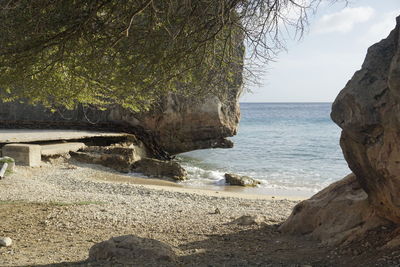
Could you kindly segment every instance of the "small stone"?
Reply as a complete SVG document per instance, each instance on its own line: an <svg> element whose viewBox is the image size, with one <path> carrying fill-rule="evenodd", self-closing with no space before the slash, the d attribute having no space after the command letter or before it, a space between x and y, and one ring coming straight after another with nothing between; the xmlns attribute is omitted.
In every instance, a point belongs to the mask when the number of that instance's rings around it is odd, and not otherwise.
<svg viewBox="0 0 400 267"><path fill-rule="evenodd" d="M248 215L244 215L235 220L231 222L232 224L245 225L252 225L254 224L259 225L264 221L262 217L257 215L252 216Z"/></svg>
<svg viewBox="0 0 400 267"><path fill-rule="evenodd" d="M8 237L1 237L0 240L0 246L2 246L7 247L12 245L12 239Z"/></svg>

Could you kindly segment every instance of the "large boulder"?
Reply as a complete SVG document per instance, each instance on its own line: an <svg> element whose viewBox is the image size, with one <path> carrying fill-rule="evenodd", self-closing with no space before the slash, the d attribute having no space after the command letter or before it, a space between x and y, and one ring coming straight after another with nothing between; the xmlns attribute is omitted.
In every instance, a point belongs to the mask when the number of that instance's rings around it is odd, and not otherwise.
<svg viewBox="0 0 400 267"><path fill-rule="evenodd" d="M398 17L396 27L387 38L370 47L361 69L357 71L333 103L331 117L342 129L340 144L347 162L353 173L342 180L331 185L311 198L300 203L296 206L287 221L280 226L280 230L286 233L308 235L330 245L353 240L364 235L367 231L384 224L400 224L400 71L400 17Z"/></svg>
<svg viewBox="0 0 400 267"><path fill-rule="evenodd" d="M131 235L114 237L106 241L101 242L91 247L89 251L89 262L96 262L95 266L121 266L119 265L128 266L176 266L176 255L170 246L157 240L139 237Z"/></svg>
<svg viewBox="0 0 400 267"><path fill-rule="evenodd" d="M357 71L338 96L333 104L331 117L342 129L341 146L350 168L357 177L358 181L367 194L370 203L378 215L395 223L400 223L400 96L400 42L399 38L400 24L400 17L398 17L396 27L387 38L370 47L361 69Z"/></svg>
<svg viewBox="0 0 400 267"><path fill-rule="evenodd" d="M388 223L375 214L369 203L367 194L361 187L355 175L351 174L343 179L332 184L309 199L301 202L295 206L289 218L280 226L279 230L285 233L293 234L306 235L318 240L327 245L338 244L346 241L350 241L361 235L367 231L383 224Z"/></svg>
<svg viewBox="0 0 400 267"><path fill-rule="evenodd" d="M146 129L150 129L157 137L162 147L167 151L173 154L199 149L210 148L228 148L233 146L232 142L225 138L236 134L240 115L240 110L238 101L241 91L241 74L238 74L237 84L233 86L230 91L224 97L210 96L202 100L187 98L175 95L170 95L162 101L161 106L147 113L138 115L137 118L140 125Z"/></svg>

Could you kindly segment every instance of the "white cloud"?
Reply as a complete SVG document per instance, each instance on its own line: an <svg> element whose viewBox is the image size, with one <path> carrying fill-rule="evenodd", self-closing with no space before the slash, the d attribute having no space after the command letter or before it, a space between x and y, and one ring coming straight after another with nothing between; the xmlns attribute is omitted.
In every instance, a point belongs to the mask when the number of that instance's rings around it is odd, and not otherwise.
<svg viewBox="0 0 400 267"><path fill-rule="evenodd" d="M393 30L395 26L396 22L396 17L400 15L400 10L398 10L394 11L388 12L384 14L379 18L380 20L371 26L368 31L366 36L365 41L369 43L373 43L381 40L382 39L387 37L391 30Z"/></svg>
<svg viewBox="0 0 400 267"><path fill-rule="evenodd" d="M350 32L356 24L365 22L369 20L373 17L375 12L373 8L366 6L368 7L354 7L356 8L347 7L338 12L330 14L325 15L316 23L315 32L318 33L334 33L332 32L346 33Z"/></svg>

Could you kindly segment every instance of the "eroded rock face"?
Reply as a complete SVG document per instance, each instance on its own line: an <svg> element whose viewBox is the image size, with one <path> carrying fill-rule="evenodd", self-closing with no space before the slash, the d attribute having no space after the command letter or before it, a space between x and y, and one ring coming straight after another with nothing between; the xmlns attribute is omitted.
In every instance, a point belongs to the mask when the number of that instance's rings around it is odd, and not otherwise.
<svg viewBox="0 0 400 267"><path fill-rule="evenodd" d="M398 17L396 27L387 38L369 48L366 58L362 66L361 70L357 71L338 96L333 104L331 117L342 129L341 146L349 166L357 177L358 181L367 194L370 203L378 215L395 223L400 223L400 42L399 38L400 24L400 17Z"/></svg>
<svg viewBox="0 0 400 267"><path fill-rule="evenodd" d="M119 143L109 146L90 146L83 148L78 151L71 151L70 154L74 159L86 163L103 165L103 166L111 168L120 172L129 173L132 169L132 165L136 162L140 160L145 157L151 156L142 142L138 140L127 142Z"/></svg>
<svg viewBox="0 0 400 267"><path fill-rule="evenodd" d="M233 143L225 138L236 134L240 116L240 110L238 101L241 91L241 76L238 80L231 90L222 100L216 96L210 96L203 100L198 100L171 95L164 100L159 109L151 111L138 117L141 126L147 129L151 129L159 138L160 144L169 152L174 154L198 149L222 147L223 148L232 147Z"/></svg>
<svg viewBox="0 0 400 267"><path fill-rule="evenodd" d="M240 115L240 110L238 101L242 88L241 71L238 71L237 81L231 85L229 91L224 97L210 96L201 100L173 95L168 96L151 111L144 113L135 113L116 106L110 107L105 111L80 107L75 110L51 112L42 106L31 106L27 104L13 103L0 103L0 121L10 121L14 122L25 121L34 121L32 127L51 128L50 122L58 122L57 127L63 127L59 122L65 123L65 127L69 127L69 123L86 123L93 128L98 124L108 123L128 127L134 127L138 126L152 133L161 147L169 153L174 154L199 149L222 147L220 148L232 147L233 143L225 138L236 134ZM35 123L39 121L44 123Z"/></svg>
<svg viewBox="0 0 400 267"><path fill-rule="evenodd" d="M343 179L337 182L332 184L309 199L301 202L296 205L289 218L280 226L279 230L285 233L305 235L309 235L313 238L321 241L325 244L331 245L353 240L367 231L388 222L376 216L374 209L370 206L366 192L363 190L354 174L350 174Z"/></svg>
<svg viewBox="0 0 400 267"><path fill-rule="evenodd" d="M187 174L186 170L182 168L180 164L174 161L166 161L149 158L144 158L132 164L133 170L140 172L148 176L152 177L165 178L170 178L176 181L182 181L187 179Z"/></svg>
<svg viewBox="0 0 400 267"><path fill-rule="evenodd" d="M150 111L142 113L136 113L125 109L117 105L109 106L107 110L101 110L80 106L73 110L65 110L61 108L54 113L42 106L33 106L28 104L16 102L8 103L0 103L0 128L8 124L18 122L25 121L24 127L28 126L38 128L50 128L55 127L67 128L78 125L80 127L84 124L93 127L101 125L106 125L112 130L114 126L129 128L140 128L154 136L158 144L163 149L171 154L175 154L198 149L221 147L220 148L232 147L233 143L225 138L236 134L240 116L239 97L242 91L242 82L243 62L240 60L243 56L244 51L242 42L238 41L236 49L238 61L231 64L231 72L236 74L233 78L227 75L221 79L221 88L207 88L208 95L201 98L170 94L161 99Z"/></svg>

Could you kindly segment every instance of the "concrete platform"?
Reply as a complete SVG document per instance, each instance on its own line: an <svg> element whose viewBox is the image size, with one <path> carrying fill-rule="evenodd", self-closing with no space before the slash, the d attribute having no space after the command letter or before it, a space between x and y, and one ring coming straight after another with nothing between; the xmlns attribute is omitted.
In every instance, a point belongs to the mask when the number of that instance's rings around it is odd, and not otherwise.
<svg viewBox="0 0 400 267"><path fill-rule="evenodd" d="M63 143L51 144L41 145L41 155L44 156L50 156L66 154L72 151L74 152L78 151L78 150L86 147L84 143L76 142L71 142L69 143Z"/></svg>
<svg viewBox="0 0 400 267"><path fill-rule="evenodd" d="M48 130L14 129L0 129L0 143L24 143L46 141L69 140L77 140L86 138L97 137L118 137L131 136L131 134L124 133L102 132L93 131L73 130Z"/></svg>

